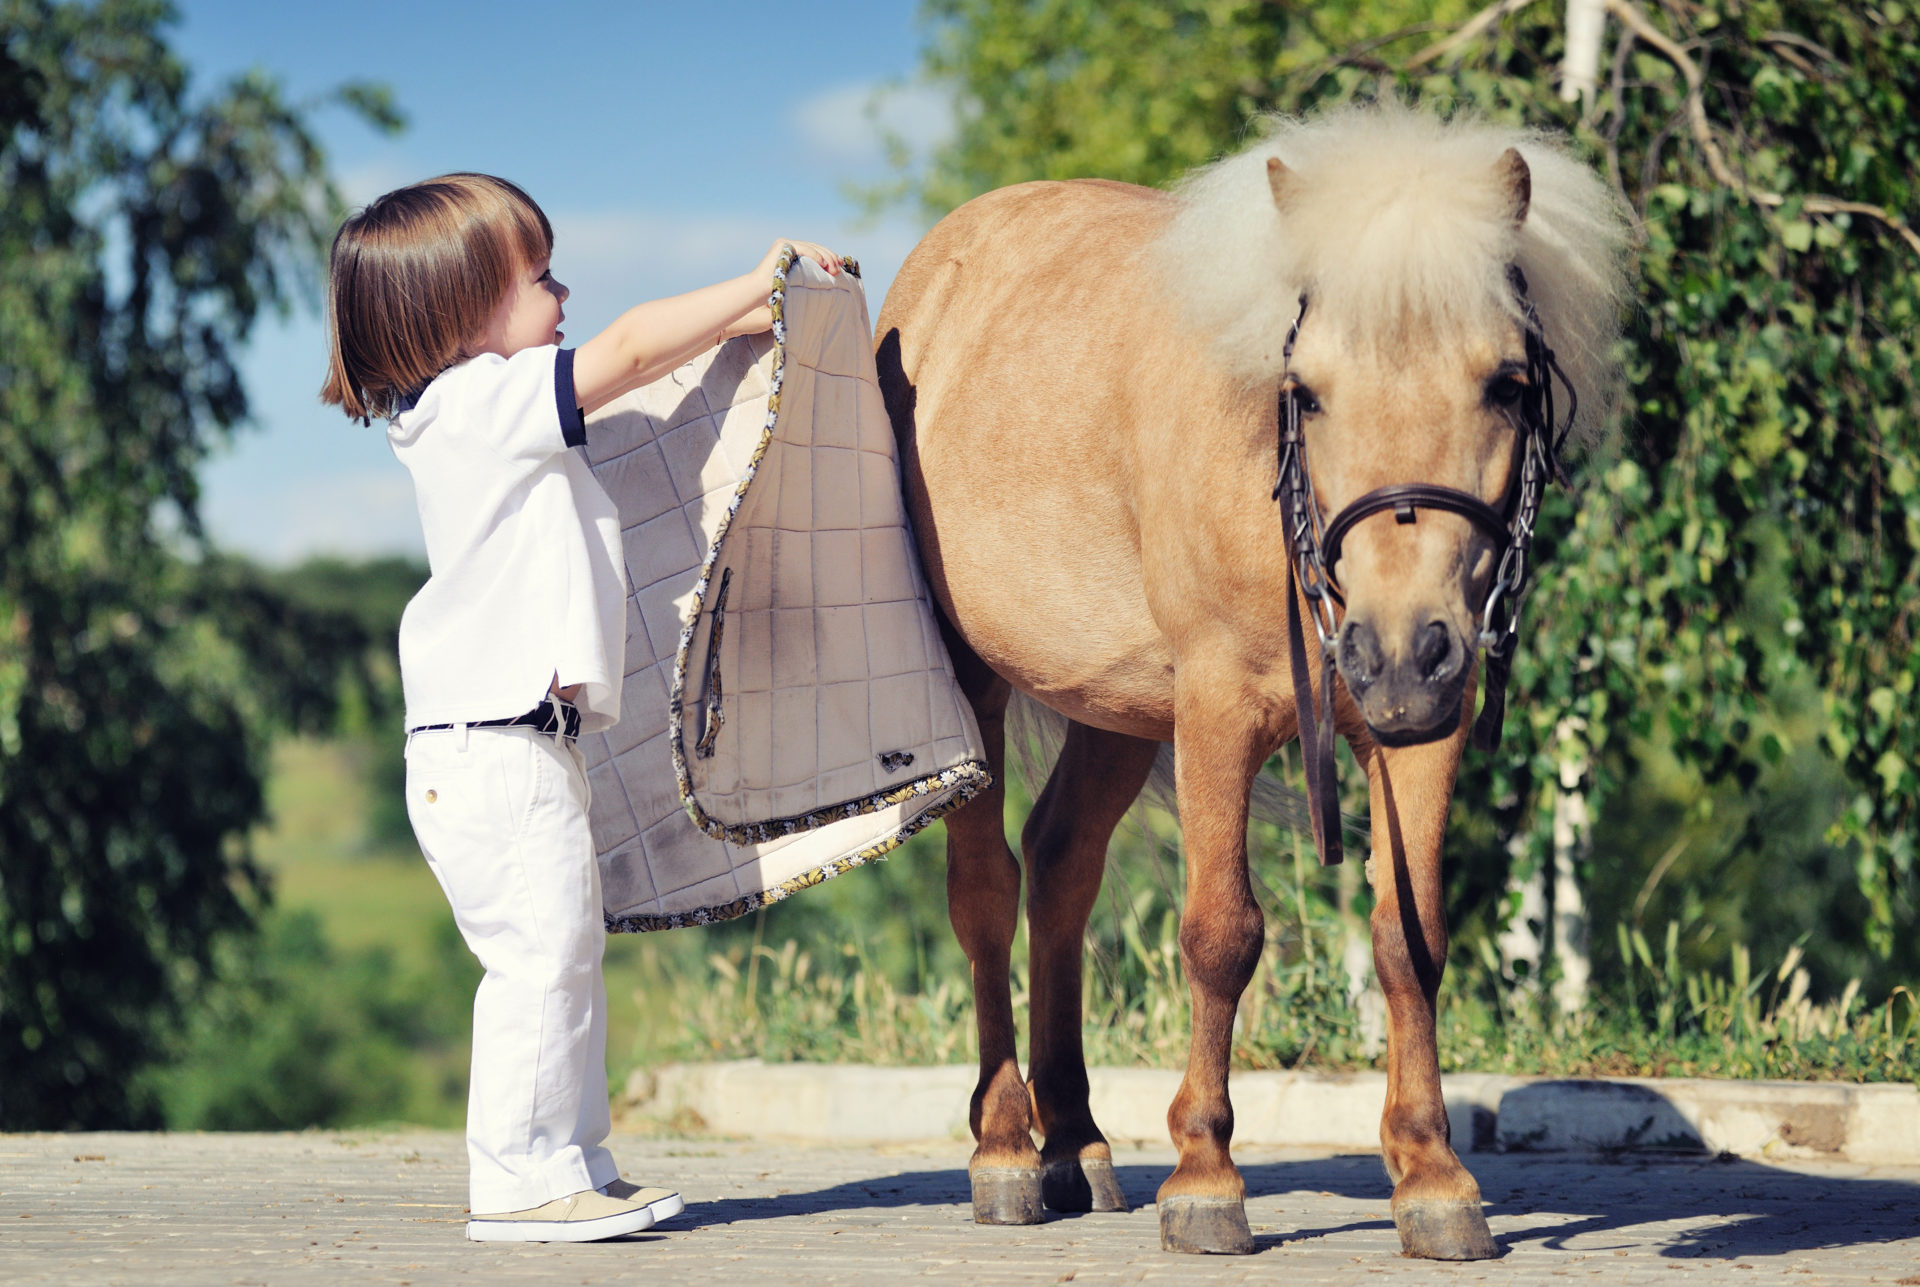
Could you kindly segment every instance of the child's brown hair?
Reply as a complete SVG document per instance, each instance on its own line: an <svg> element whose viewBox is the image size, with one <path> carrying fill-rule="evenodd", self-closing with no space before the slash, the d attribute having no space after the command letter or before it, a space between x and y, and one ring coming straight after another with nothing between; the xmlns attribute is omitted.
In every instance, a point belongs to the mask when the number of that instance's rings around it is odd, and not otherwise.
<svg viewBox="0 0 1920 1287"><path fill-rule="evenodd" d="M366 423L373 416L392 417L439 373L473 355L469 350L512 285L515 274L551 255L553 239L550 223L537 204L514 183L479 173L452 173L387 193L347 220L335 236L330 255L327 304L330 362L321 400Z"/></svg>

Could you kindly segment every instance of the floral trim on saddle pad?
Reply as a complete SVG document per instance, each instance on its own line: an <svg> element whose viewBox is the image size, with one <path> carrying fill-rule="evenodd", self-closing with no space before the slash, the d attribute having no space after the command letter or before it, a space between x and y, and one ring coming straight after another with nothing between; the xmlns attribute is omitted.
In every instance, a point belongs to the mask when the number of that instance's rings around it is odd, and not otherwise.
<svg viewBox="0 0 1920 1287"><path fill-rule="evenodd" d="M915 816L892 835L856 853L798 875L760 893L746 895L725 904L667 915L634 915L605 918L608 932L650 932L718 923L751 913L869 862L881 859L927 826L961 806L992 783L991 776L981 762L969 762L890 793L884 805L900 802L892 797L904 791L902 798L952 786L954 794L947 800ZM873 810L846 807L844 812L811 815L816 826Z"/></svg>

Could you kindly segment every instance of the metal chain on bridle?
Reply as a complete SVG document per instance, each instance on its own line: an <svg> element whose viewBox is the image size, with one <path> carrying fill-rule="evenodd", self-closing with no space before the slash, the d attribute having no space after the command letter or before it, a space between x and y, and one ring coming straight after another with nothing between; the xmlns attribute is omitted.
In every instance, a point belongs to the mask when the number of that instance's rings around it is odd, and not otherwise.
<svg viewBox="0 0 1920 1287"><path fill-rule="evenodd" d="M1337 666L1338 605L1345 605L1334 571L1346 535L1361 520L1390 508L1400 524L1412 524L1421 508L1447 510L1469 519L1500 543L1502 552L1481 613L1477 646L1485 652L1482 707L1472 730L1473 745L1486 752L1498 748L1504 718L1506 690L1517 645L1520 616L1531 570L1530 555L1539 508L1548 481L1569 484L1559 454L1577 412L1578 396L1547 343L1523 273L1512 265L1508 277L1524 313L1527 382L1518 404L1519 465L1501 511L1465 491L1426 483L1393 484L1364 494L1324 523L1312 491L1296 385L1291 374L1291 355L1309 305L1304 292L1283 348L1284 369L1279 396L1278 479L1272 497L1280 503L1289 549L1288 634L1311 820L1322 864L1338 864L1343 857L1335 773L1332 676ZM1304 598L1319 642L1322 665L1317 690L1308 674L1304 631L1298 607ZM1569 404L1566 422L1555 430L1554 378L1566 387Z"/></svg>

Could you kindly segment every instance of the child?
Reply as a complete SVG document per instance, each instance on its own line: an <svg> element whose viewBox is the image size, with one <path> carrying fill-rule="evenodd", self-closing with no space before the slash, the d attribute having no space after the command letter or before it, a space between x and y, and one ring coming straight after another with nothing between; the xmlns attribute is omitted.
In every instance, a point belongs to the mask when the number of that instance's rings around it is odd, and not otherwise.
<svg viewBox="0 0 1920 1287"><path fill-rule="evenodd" d="M407 729L407 809L421 847L485 973L476 997L468 1120L472 1240L590 1241L639 1231L684 1209L677 1192L626 1185L602 1142L610 1128L605 1061L604 931L598 870L588 822L589 788L574 738L616 723L623 670L626 583L617 512L580 454L586 412L660 376L725 337L765 330L772 322L764 304L780 242L751 274L633 309L576 351L558 347L568 290L551 276L552 230L540 208L513 183L479 174L451 174L388 193L345 222L332 244L328 292L330 371L321 397L356 418L386 417L391 448L413 477L432 576L404 612L399 640ZM841 263L821 247L792 243L833 275Z"/></svg>

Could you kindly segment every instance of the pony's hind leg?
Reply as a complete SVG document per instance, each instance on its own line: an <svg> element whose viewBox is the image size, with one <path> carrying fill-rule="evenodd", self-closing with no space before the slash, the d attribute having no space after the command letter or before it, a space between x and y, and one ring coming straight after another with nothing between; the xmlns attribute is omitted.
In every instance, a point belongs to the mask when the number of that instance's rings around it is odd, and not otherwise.
<svg viewBox="0 0 1920 1287"><path fill-rule="evenodd" d="M1451 1146L1437 1060L1436 1001L1449 945L1441 885L1441 851L1452 788L1465 737L1465 726L1449 741L1396 749L1375 748L1364 758L1370 779L1373 840L1370 876L1376 900L1371 922L1376 970L1388 1010L1388 1086L1381 1131L1384 1164L1395 1185L1391 1210L1407 1256L1447 1260L1476 1260L1499 1256L1481 1207L1480 1189ZM1471 693L1464 708L1471 714Z"/></svg>
<svg viewBox="0 0 1920 1287"><path fill-rule="evenodd" d="M1018 1065L1010 986L1010 950L1017 926L1021 875L1004 835L1005 710L1012 690L949 628L944 632L960 685L975 710L994 785L946 818L948 911L957 938L970 963L980 1057L979 1077L970 1104L970 1123L977 1145L968 1166L975 1219L985 1224L1033 1224L1043 1220L1040 1158L1032 1140L1031 1100Z"/></svg>
<svg viewBox="0 0 1920 1287"><path fill-rule="evenodd" d="M1031 967L1030 1068L1032 1099L1044 1141L1043 1200L1056 1211L1124 1211L1129 1208L1115 1176L1109 1144L1092 1119L1082 1037L1082 980L1085 927L1100 890L1110 835L1148 777L1160 744L1072 723L1058 761L1024 828L1022 844L1028 872L1028 917Z"/></svg>

